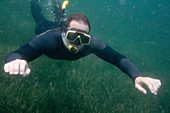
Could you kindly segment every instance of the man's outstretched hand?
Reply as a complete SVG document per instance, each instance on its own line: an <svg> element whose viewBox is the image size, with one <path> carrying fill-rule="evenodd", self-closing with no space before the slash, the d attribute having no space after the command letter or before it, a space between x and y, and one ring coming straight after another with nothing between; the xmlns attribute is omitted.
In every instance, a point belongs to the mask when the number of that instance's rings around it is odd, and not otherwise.
<svg viewBox="0 0 170 113"><path fill-rule="evenodd" d="M148 92L141 86L146 85L148 87L152 94L153 93L155 95L157 95L157 92L161 85L161 84L160 80L151 78L149 77L137 77L135 80L135 86L137 89L145 94Z"/></svg>
<svg viewBox="0 0 170 113"><path fill-rule="evenodd" d="M31 71L28 66L28 63L24 60L17 59L15 60L5 64L4 67L4 71L7 73L16 75L19 74L24 76L29 75Z"/></svg>

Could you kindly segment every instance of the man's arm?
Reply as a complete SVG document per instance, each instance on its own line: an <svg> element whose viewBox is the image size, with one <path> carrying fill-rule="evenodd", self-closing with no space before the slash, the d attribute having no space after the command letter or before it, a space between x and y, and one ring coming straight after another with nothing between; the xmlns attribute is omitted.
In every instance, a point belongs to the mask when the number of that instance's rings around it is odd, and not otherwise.
<svg viewBox="0 0 170 113"><path fill-rule="evenodd" d="M48 52L50 48L55 48L56 44L56 36L60 36L60 32L56 32L55 30L49 30L39 35L28 43L24 45L17 50L11 53L7 56L5 60L4 71L10 74L18 74L16 73L23 75L23 74L25 72L28 67L28 65L27 63L35 59L40 56L44 53L45 48L48 48L47 51ZM25 71L23 72L23 69ZM21 68L22 70L20 70Z"/></svg>
<svg viewBox="0 0 170 113"><path fill-rule="evenodd" d="M41 55L42 53L33 48L28 44L25 44L25 45L21 47L17 50L11 53L6 57L5 61L4 70L6 73L13 74L19 74L25 76L29 74L31 70L30 70L28 66L28 62L29 62L35 59Z"/></svg>
<svg viewBox="0 0 170 113"><path fill-rule="evenodd" d="M42 53L39 51L35 49L31 46L28 44L26 44L22 46L17 50L11 53L6 57L5 62L6 63L13 61L17 59L24 60L27 62L29 62L35 59L41 55Z"/></svg>
<svg viewBox="0 0 170 113"><path fill-rule="evenodd" d="M142 77L142 75L134 64L124 56L115 51L111 48L108 46L107 45L104 49L96 53L97 56L106 61L116 66L132 78L135 84L135 88L136 88L140 91L145 94L147 93L145 89L141 86L146 85L148 87L151 92L152 93L156 95L157 95L157 92L161 85L161 84L160 80L151 78L149 77Z"/></svg>
<svg viewBox="0 0 170 113"><path fill-rule="evenodd" d="M104 49L96 53L97 56L102 59L116 66L121 70L127 74L128 76L134 80L135 80L136 77L142 76L142 75L134 64L128 59L124 56L120 54L111 48L112 47L106 46Z"/></svg>

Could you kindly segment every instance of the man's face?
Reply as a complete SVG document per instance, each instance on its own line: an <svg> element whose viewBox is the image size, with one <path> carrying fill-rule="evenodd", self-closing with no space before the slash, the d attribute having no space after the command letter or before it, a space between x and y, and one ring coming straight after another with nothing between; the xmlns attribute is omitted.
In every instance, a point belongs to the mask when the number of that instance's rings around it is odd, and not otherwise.
<svg viewBox="0 0 170 113"><path fill-rule="evenodd" d="M70 22L69 30L70 29L74 29L72 28L77 29L84 31L89 32L89 28L88 25L87 25L80 21L74 21L74 20Z"/></svg>
<svg viewBox="0 0 170 113"><path fill-rule="evenodd" d="M71 21L69 27L67 28L68 30L66 33L66 38L69 44L69 46L67 46L68 48L71 52L76 54L84 45L88 45L90 43L91 37L87 34L85 34L89 32L89 28L88 25L85 24L81 21L73 21L75 20ZM73 30L74 28L75 30L75 31Z"/></svg>

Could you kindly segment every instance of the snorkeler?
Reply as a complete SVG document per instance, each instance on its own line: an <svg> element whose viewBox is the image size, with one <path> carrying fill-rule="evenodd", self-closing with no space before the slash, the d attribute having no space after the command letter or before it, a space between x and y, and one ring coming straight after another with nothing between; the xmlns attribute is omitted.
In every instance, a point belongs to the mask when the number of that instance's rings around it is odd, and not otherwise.
<svg viewBox="0 0 170 113"><path fill-rule="evenodd" d="M44 54L53 59L60 60L77 60L90 54L93 54L107 62L113 64L129 76L134 82L135 86L137 89L145 94L147 93L145 89L141 85L146 85L153 94L157 95L157 92L161 85L161 84L160 80L151 78L149 77L143 77L143 76L139 71L135 65L127 58L114 50L110 47L98 39L90 35L90 25L89 21L87 17L81 14L73 14L71 15L70 15L62 28L63 29L49 29L45 32L38 35L29 42L22 46L18 49L16 51L12 52L7 56L5 60L4 71L7 73L16 75L19 74L24 76L29 75L31 71L28 65L28 63L34 60Z"/></svg>

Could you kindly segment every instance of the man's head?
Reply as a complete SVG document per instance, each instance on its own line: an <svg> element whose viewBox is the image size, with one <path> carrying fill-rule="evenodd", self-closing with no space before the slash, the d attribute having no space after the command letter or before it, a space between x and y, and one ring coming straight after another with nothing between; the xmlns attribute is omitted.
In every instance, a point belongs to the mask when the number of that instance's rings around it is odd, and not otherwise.
<svg viewBox="0 0 170 113"><path fill-rule="evenodd" d="M70 29L77 29L85 31L89 34L90 32L90 25L89 21L86 16L85 16L81 14L73 14L69 16L66 22L66 27Z"/></svg>

